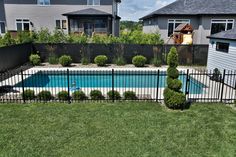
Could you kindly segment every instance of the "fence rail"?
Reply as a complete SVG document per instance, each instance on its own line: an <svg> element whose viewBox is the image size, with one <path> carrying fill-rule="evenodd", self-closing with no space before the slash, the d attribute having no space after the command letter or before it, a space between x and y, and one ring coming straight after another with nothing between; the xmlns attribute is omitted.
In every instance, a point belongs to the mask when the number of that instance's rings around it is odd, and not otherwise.
<svg viewBox="0 0 236 157"><path fill-rule="evenodd" d="M26 102L57 101L70 102L89 101L118 101L117 98L116 92L120 92L121 98L119 101L129 101L127 100L138 101L142 100L149 101L154 101L159 102L164 100L163 93L166 86L166 79L167 75L165 71L155 70L146 71L140 70L133 71L129 70L117 70L113 69L103 70L64 70L35 70L29 69L29 70L13 73L8 72L0 74L0 102L17 102L22 103ZM185 93L187 99L191 101L202 102L220 102L233 103L236 98L236 71L225 71L221 74L215 74L211 71L181 70L179 78L183 82L182 92ZM40 98L36 96L43 91L49 91L53 96L49 99ZM83 92L86 95L87 99L75 98L72 94L77 91ZM90 96L91 91L96 90L101 91L103 97L95 98ZM68 95L66 98L62 99L58 97L58 92L65 91ZM135 93L136 97L125 97L124 95L127 91L131 91ZM34 91L35 97L31 98L27 95L29 89ZM112 94L110 97L108 94L109 90Z"/></svg>

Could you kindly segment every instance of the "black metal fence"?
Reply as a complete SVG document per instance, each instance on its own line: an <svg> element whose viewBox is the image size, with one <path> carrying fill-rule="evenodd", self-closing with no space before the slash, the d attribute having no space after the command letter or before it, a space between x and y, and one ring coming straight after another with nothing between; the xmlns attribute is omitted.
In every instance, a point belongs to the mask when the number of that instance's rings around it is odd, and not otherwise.
<svg viewBox="0 0 236 157"><path fill-rule="evenodd" d="M75 70L64 69L60 70L28 70L17 73L5 73L0 75L0 102L17 102L21 103L28 102L43 102L47 101L64 102L99 101L129 101L127 100L138 101L142 100L149 101L154 101L159 102L164 100L163 93L166 83L166 79L167 75L166 72L154 69L150 70L116 70L112 69L100 70ZM186 94L186 98L191 101L202 102L221 102L232 103L236 98L236 71L225 71L221 74L215 74L211 71L181 70L179 78L183 84L182 92ZM51 94L50 98L44 92L48 90ZM64 95L60 96L57 93L64 91ZM102 95L99 95L99 91L91 92L98 89ZM35 94L30 93L29 90L33 90Z"/></svg>

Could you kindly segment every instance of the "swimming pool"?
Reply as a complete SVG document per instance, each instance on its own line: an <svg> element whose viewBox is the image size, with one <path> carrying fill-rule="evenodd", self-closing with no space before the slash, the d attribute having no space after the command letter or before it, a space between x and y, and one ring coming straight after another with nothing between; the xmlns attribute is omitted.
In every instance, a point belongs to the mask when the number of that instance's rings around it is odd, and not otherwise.
<svg viewBox="0 0 236 157"><path fill-rule="evenodd" d="M69 75L67 75L66 71L40 71L32 75L29 75L24 81L24 87L68 87L69 83L70 87L74 86L82 88L111 88L114 82L114 88L166 88L166 72L160 72L159 77L158 78L157 71L119 71L113 72L113 76L111 71L70 71ZM189 94L202 94L204 89L205 85L190 77L189 86ZM182 91L185 91L186 83L186 75L182 72L178 78L183 82L183 86ZM17 87L22 87L22 82L20 82L14 86ZM69 82L67 81L69 77Z"/></svg>

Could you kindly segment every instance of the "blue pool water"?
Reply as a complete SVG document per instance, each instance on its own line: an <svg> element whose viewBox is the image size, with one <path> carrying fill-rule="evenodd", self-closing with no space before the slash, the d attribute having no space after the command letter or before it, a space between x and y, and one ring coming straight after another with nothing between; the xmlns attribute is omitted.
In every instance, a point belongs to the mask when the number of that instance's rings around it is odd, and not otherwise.
<svg viewBox="0 0 236 157"><path fill-rule="evenodd" d="M127 72L114 72L114 87L117 88L156 88L158 80L159 80L158 88L162 88L166 87L166 74L161 72L158 79L157 72ZM107 88L112 87L112 72L88 72L90 71L82 72L77 72L70 72L69 77L69 85L72 87L75 83L76 87L87 88ZM68 78L67 73L58 71L56 72L39 72L31 76L24 80L24 86L27 87L68 87ZM190 77L189 90L190 94L202 94L203 92L204 84L197 81ZM182 91L185 91L186 83L186 75L182 74L178 77L183 83ZM21 82L16 85L16 87L23 86Z"/></svg>

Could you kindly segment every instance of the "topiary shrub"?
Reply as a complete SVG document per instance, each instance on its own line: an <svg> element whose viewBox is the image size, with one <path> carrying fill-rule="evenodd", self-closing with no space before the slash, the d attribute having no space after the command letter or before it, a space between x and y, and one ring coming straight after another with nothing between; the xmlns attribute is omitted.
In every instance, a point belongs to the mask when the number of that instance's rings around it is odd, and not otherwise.
<svg viewBox="0 0 236 157"><path fill-rule="evenodd" d="M24 99L27 100L33 100L35 98L35 94L34 90L32 90L28 89L24 91L24 96L23 93L21 94Z"/></svg>
<svg viewBox="0 0 236 157"><path fill-rule="evenodd" d="M40 56L37 54L31 54L29 58L30 61L33 66L35 66L40 65L41 61Z"/></svg>
<svg viewBox="0 0 236 157"><path fill-rule="evenodd" d="M121 98L121 96L119 92L118 91L114 91L114 100L120 100ZM107 94L109 99L111 99L112 101L113 97L113 91L109 91Z"/></svg>
<svg viewBox="0 0 236 157"><path fill-rule="evenodd" d="M103 55L98 55L100 56L95 57L94 62L99 66L105 66L108 59L107 56Z"/></svg>
<svg viewBox="0 0 236 157"><path fill-rule="evenodd" d="M52 96L50 91L41 91L37 96L38 99L41 100L45 101L49 101L54 97Z"/></svg>
<svg viewBox="0 0 236 157"><path fill-rule="evenodd" d="M64 55L59 58L59 63L64 67L70 66L72 62L72 58L71 57L67 55Z"/></svg>
<svg viewBox="0 0 236 157"><path fill-rule="evenodd" d="M133 65L135 65L137 67L144 67L146 62L147 62L147 61L146 57L139 55L134 57L133 57L132 61Z"/></svg>
<svg viewBox="0 0 236 157"><path fill-rule="evenodd" d="M152 64L156 67L161 67L162 63L161 59L157 58L159 57L154 57L151 62L151 64Z"/></svg>
<svg viewBox="0 0 236 157"><path fill-rule="evenodd" d="M72 98L75 100L82 100L80 101L87 100L88 99L86 95L83 91L74 91L76 92L72 93Z"/></svg>
<svg viewBox="0 0 236 157"><path fill-rule="evenodd" d="M125 100L136 100L137 98L136 93L132 91L126 91L126 93L125 91L123 95Z"/></svg>
<svg viewBox="0 0 236 157"><path fill-rule="evenodd" d="M68 92L66 91L62 91L58 93L57 96L60 101L64 101L68 100Z"/></svg>
<svg viewBox="0 0 236 157"><path fill-rule="evenodd" d="M168 108L175 109L182 109L186 102L186 97L181 91L182 86L182 82L179 80L178 79L179 75L179 71L177 70L178 62L178 56L176 48L172 47L168 55L167 60L169 67L167 71L167 87L164 91L164 100L165 104Z"/></svg>
<svg viewBox="0 0 236 157"><path fill-rule="evenodd" d="M104 98L104 96L103 96L101 91L97 90L94 90L90 92L90 96L92 100L103 100Z"/></svg>

